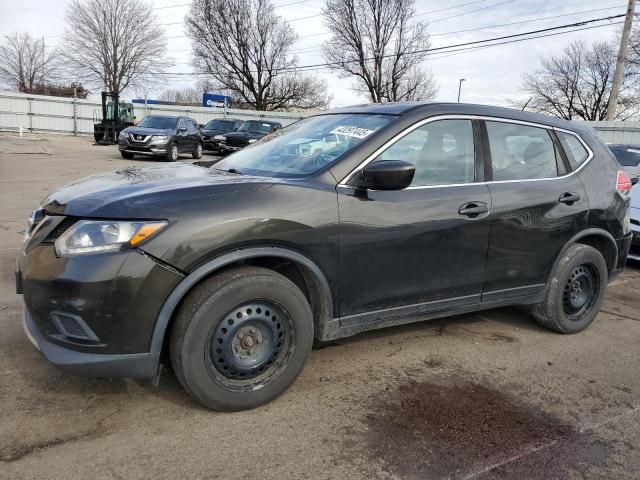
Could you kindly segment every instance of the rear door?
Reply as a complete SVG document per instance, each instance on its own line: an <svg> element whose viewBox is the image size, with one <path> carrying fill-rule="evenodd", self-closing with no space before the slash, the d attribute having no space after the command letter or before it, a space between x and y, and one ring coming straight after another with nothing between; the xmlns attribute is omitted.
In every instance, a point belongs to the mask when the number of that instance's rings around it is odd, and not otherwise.
<svg viewBox="0 0 640 480"><path fill-rule="evenodd" d="M176 142L180 153L190 151L189 141L189 137L187 121L185 118L179 118L177 127L176 136Z"/></svg>
<svg viewBox="0 0 640 480"><path fill-rule="evenodd" d="M492 201L492 217L485 285L483 291L483 302L521 296L532 295L542 292L557 255L568 240L586 226L589 206L586 193L578 175L570 173L570 165L554 131L548 127L506 120L483 121L483 138L490 148L485 148L489 160L486 165L486 174Z"/></svg>

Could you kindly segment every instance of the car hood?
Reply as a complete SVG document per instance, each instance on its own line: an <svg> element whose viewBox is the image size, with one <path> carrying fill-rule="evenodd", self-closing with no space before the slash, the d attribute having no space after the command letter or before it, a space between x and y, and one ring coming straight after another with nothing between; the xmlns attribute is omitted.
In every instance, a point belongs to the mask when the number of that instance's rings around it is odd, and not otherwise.
<svg viewBox="0 0 640 480"><path fill-rule="evenodd" d="M202 131L203 135L215 135L224 134L229 132L223 129L205 129L203 130Z"/></svg>
<svg viewBox="0 0 640 480"><path fill-rule="evenodd" d="M244 131L242 132L230 132L225 135L227 138L250 139L258 139L263 137L267 134L256 132Z"/></svg>
<svg viewBox="0 0 640 480"><path fill-rule="evenodd" d="M138 127L132 126L134 127L128 127L122 131L131 134L138 134L147 136L148 135L173 135L175 130L169 129L160 129L152 128Z"/></svg>
<svg viewBox="0 0 640 480"><path fill-rule="evenodd" d="M246 190L255 190L267 188L273 184L273 179L227 173L220 170L212 170L184 163L176 163L168 165L140 167L132 166L115 171L98 174L80 180L65 186L48 195L42 202L42 207L48 214L100 218L168 218L179 216L181 204L188 200Z"/></svg>

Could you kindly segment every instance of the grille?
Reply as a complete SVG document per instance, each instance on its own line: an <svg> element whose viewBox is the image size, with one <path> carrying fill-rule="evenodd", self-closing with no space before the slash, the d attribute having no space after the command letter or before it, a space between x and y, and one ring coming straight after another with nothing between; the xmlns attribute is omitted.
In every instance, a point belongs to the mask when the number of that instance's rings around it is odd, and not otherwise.
<svg viewBox="0 0 640 480"><path fill-rule="evenodd" d="M70 217L66 217L63 221L58 224L50 233L47 237L44 242L47 243L52 243L74 224L76 223L77 219Z"/></svg>
<svg viewBox="0 0 640 480"><path fill-rule="evenodd" d="M248 143L247 139L241 138L227 137L226 144L233 147L243 147L247 145Z"/></svg>

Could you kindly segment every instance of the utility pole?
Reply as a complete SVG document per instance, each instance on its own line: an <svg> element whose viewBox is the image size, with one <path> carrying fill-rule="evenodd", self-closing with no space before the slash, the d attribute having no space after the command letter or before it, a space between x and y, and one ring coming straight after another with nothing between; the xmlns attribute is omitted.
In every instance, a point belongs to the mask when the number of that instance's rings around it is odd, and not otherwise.
<svg viewBox="0 0 640 480"><path fill-rule="evenodd" d="M617 104L625 66L630 35L634 13L636 0L629 0L622 34L612 86L607 109L607 115L606 120L611 121L615 119Z"/></svg>
<svg viewBox="0 0 640 480"><path fill-rule="evenodd" d="M458 92L457 103L460 103L461 91L462 83L467 80L465 78L461 78L460 80L459 78L459 87Z"/></svg>

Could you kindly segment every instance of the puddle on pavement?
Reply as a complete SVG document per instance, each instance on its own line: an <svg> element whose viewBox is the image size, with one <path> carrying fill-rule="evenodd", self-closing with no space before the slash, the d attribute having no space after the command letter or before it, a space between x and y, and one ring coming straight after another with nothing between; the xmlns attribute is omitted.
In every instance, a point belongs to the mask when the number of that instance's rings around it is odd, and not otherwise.
<svg viewBox="0 0 640 480"><path fill-rule="evenodd" d="M526 405L503 393L481 385L448 379L438 383L412 381L389 391L385 396L376 398L367 420L370 434L368 439L371 456L381 461L385 470L402 478L427 478L477 479L514 478L535 480L569 479L573 470L579 475L595 465L604 465L607 453L605 445L546 413Z"/></svg>

